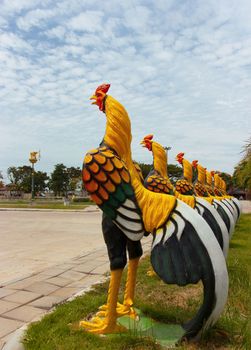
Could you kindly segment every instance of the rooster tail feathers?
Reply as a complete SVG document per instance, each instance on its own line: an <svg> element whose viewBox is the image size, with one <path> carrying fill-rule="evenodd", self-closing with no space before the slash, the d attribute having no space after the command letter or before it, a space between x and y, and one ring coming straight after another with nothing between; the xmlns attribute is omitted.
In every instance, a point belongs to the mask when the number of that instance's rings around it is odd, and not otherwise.
<svg viewBox="0 0 251 350"><path fill-rule="evenodd" d="M189 338L193 338L199 335L203 331L216 322L220 315L227 300L228 288L228 277L225 260L221 250L210 228L202 218L192 209L178 200L177 206L170 218L168 223L154 232L154 235L151 254L151 262L154 270L163 281L169 284L176 284L182 286L202 280L204 288L204 296L203 303L193 319L183 325L186 332L184 337Z"/></svg>

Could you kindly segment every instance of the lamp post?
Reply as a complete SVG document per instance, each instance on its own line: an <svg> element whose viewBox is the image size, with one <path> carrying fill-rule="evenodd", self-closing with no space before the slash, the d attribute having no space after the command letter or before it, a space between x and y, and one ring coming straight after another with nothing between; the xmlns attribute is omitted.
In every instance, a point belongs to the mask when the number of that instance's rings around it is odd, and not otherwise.
<svg viewBox="0 0 251 350"><path fill-rule="evenodd" d="M33 201L35 195L34 194L34 170L35 172L34 168L34 164L38 161L37 155L39 155L39 152L38 152L32 151L34 152L30 152L30 156L29 160L32 165L32 173L31 190L31 197Z"/></svg>
<svg viewBox="0 0 251 350"><path fill-rule="evenodd" d="M167 152L172 149L171 148L169 145L168 147L164 147L166 151Z"/></svg>

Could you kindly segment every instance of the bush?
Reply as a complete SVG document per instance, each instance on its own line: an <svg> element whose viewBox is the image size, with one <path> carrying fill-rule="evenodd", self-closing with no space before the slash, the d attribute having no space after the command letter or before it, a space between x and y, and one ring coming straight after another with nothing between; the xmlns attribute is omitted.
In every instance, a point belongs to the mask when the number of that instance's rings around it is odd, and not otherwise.
<svg viewBox="0 0 251 350"><path fill-rule="evenodd" d="M77 203L88 202L92 202L92 200L88 197L76 197L72 199L72 202Z"/></svg>

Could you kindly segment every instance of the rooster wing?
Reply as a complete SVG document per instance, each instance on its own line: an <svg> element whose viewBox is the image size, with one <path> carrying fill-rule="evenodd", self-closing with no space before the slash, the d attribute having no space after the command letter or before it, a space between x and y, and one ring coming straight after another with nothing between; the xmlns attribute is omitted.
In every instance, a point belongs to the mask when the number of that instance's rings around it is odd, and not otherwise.
<svg viewBox="0 0 251 350"><path fill-rule="evenodd" d="M84 186L89 193L91 198L100 208L124 233L127 237L134 241L139 240L143 237L145 230L140 209L137 204L135 197L134 190L131 184L131 177L125 164L113 151L106 147L102 147L89 151L85 156L82 173Z"/></svg>

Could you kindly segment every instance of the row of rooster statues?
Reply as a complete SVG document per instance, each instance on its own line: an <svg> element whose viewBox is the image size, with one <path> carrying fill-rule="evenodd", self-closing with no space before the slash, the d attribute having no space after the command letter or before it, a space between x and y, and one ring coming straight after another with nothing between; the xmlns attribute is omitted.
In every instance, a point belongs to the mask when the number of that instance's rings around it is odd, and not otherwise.
<svg viewBox="0 0 251 350"><path fill-rule="evenodd" d="M99 146L86 154L83 166L83 183L90 196L103 212L102 229L109 256L111 273L107 301L90 321L80 321L80 327L91 333L100 334L114 333L125 331L117 321L118 317L125 315L135 318L134 299L137 267L142 253L141 240L144 235L153 234L150 259L153 270L164 283L181 286L202 281L203 287L203 302L194 317L183 325L184 332L183 339L198 339L202 333L216 322L221 314L226 303L228 294L228 273L226 265L229 243L236 222L240 214L240 204L236 199L227 195L225 182L218 173L208 171L196 161L191 163L184 157L184 153L179 153L176 159L183 167L184 177L173 186L167 174L167 153L165 148L154 140L152 135L148 135L140 142L153 154L153 169L144 181L139 166L132 160L131 147L131 123L126 110L119 102L107 93L110 87L107 83L97 88L91 99L106 116L106 128L104 137ZM127 263L127 253L129 257L128 268L123 304L118 302L118 296L123 270Z"/></svg>

